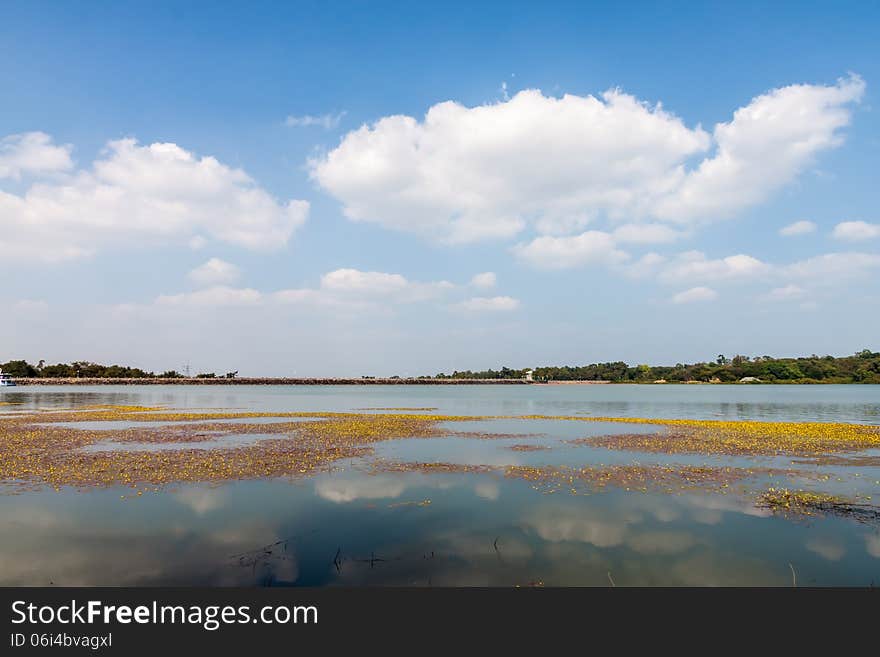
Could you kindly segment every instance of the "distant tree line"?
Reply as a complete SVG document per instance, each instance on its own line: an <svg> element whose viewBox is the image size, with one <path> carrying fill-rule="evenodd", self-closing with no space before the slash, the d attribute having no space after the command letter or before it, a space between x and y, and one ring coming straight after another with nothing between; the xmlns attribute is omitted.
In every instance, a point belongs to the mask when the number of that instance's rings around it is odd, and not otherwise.
<svg viewBox="0 0 880 657"><path fill-rule="evenodd" d="M866 349L848 357L814 356L796 358L776 358L769 356L752 357L740 355L729 358L720 354L714 361L670 366L630 365L622 361L576 366L545 366L533 368L533 378L537 381L606 381L614 383L652 383L656 381L683 383L688 381L729 383L751 378L766 382L807 383L867 383L880 384L880 354ZM501 379L524 378L528 368L518 369L503 367L499 370L469 371L456 371L451 374L439 373L435 378L476 379Z"/></svg>
<svg viewBox="0 0 880 657"><path fill-rule="evenodd" d="M662 380L670 383L699 382L736 382L742 379L757 379L763 382L810 383L869 383L880 384L880 353L865 349L851 356L841 357L815 355L797 358L775 358L768 356L753 357L738 355L729 358L720 354L714 361L670 366L630 365L622 361L576 366L544 366L533 368L533 378L537 381L606 381L614 383L651 383ZM84 361L46 365L43 360L34 365L24 360L11 360L0 365L3 371L15 377L41 378L184 378L183 374L173 370L158 374L131 367L116 365L105 365ZM528 368L518 369L503 367L497 370L471 371L456 371L451 374L441 373L432 378L445 379L511 379L524 378ZM213 372L196 374L197 378L236 378L236 371L219 375Z"/></svg>
<svg viewBox="0 0 880 657"><path fill-rule="evenodd" d="M77 361L70 363L62 363L47 365L41 360L35 365L23 360L13 360L0 364L2 371L14 377L33 378L184 378L184 375L174 370L169 370L158 374L131 367L116 365L106 365L85 361ZM200 378L216 378L216 373L206 373L196 375ZM225 378L236 378L238 371L225 373Z"/></svg>

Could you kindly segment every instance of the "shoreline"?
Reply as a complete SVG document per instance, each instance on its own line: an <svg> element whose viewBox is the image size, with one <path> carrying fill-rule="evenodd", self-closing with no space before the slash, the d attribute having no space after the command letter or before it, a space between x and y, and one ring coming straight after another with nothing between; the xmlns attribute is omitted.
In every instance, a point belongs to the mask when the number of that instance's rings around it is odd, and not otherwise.
<svg viewBox="0 0 880 657"><path fill-rule="evenodd" d="M22 377L14 379L16 386L55 385L67 386L104 385L530 385L534 383L521 379L430 379L408 378L323 378L315 377L289 378L285 377L225 378L112 378L108 377L92 378L83 377L77 378Z"/></svg>
<svg viewBox="0 0 880 657"><path fill-rule="evenodd" d="M125 378L99 377L62 378L38 377L22 377L14 379L16 385L9 388L0 388L0 392L18 387L47 386L280 386L447 386L498 385L569 386L653 386L662 385L674 387L694 385L711 386L775 386L786 385L790 386L879 385L870 383L801 381L763 381L759 383L735 381L721 383L704 381L670 381L664 384L642 381L527 381L523 379L464 379L372 378L368 379L315 377L245 377L230 379L217 377L212 379L147 377Z"/></svg>

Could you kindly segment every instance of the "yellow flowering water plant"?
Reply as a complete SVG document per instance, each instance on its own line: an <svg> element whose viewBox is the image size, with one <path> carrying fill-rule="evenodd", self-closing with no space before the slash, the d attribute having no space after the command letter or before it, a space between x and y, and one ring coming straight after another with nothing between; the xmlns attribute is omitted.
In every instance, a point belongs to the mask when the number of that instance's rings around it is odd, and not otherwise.
<svg viewBox="0 0 880 657"><path fill-rule="evenodd" d="M807 516L830 515L849 517L862 522L880 521L880 508L870 504L868 497L864 501L845 497L812 491L769 488L766 492L762 493L758 498L757 505L787 516Z"/></svg>
<svg viewBox="0 0 880 657"><path fill-rule="evenodd" d="M508 445L508 450L523 452L549 448L556 439L540 434L502 434L456 431L453 423L493 420L557 420L652 425L659 427L655 432L586 437L572 442L607 448L650 452L748 456L791 455L816 459L830 455L880 447L880 427L837 423L810 423L527 415L519 416L462 416L431 413L345 412L267 412L104 405L74 409L43 409L20 414L0 414L0 491L44 486L85 488L122 485L145 490L179 482L210 482L277 477L303 477L341 465L343 460L372 455L375 442L412 438L532 438L531 442ZM634 465L566 467L492 466L443 463L383 464L381 469L395 471L491 473L526 480L545 492L601 490L611 485L626 490L685 490L691 488L727 493L732 483L761 475L827 478L817 471L783 471L758 468L663 465ZM98 429L66 424L73 422L124 422L122 429ZM235 437L237 442L223 443L226 436Z"/></svg>
<svg viewBox="0 0 880 657"><path fill-rule="evenodd" d="M576 442L613 449L648 452L747 455L782 455L818 456L832 452L841 452L875 448L880 448L880 426L839 423L670 419L595 417L575 417L521 416L527 419L561 419L594 422L608 422L665 426L666 431L646 434L634 433L583 438Z"/></svg>

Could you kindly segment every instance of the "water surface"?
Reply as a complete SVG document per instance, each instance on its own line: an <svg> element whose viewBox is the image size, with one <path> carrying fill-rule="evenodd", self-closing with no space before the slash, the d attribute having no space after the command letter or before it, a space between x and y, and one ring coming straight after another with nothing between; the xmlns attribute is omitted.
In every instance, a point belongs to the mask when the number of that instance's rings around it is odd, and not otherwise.
<svg viewBox="0 0 880 657"><path fill-rule="evenodd" d="M166 405L175 408L216 408L262 411L345 411L358 411L365 408L436 407L438 413L469 415L507 415L530 414L709 419L732 419L853 422L880 424L880 385L609 385L571 385L381 386L377 385L351 386L46 386L22 387L0 391L0 400L22 405L0 407L4 409L54 408L93 404Z"/></svg>
<svg viewBox="0 0 880 657"><path fill-rule="evenodd" d="M351 459L313 477L173 485L137 496L128 488L40 490L0 496L0 585L590 585L792 585L794 570L798 585L870 585L880 580L880 528L846 518L820 517L798 520L776 516L737 494L638 492L613 488L587 495L539 492L527 481L505 478L497 472L468 473L375 472L364 459ZM521 414L880 423L880 386L594 386L436 386L206 387L178 386L23 387L0 394L0 413L114 404L275 412L358 411L365 408L436 408L436 414L485 416ZM375 457L390 461L422 461L494 466L519 465L677 464L790 467L791 457L734 457L613 451L570 443L572 439L618 432L652 432L655 427L614 423L499 419L444 424L452 432L498 434L485 439L456 435L375 443ZM880 486L879 468L824 468L832 475L825 488L877 497ZM107 433L99 449L170 449L167 444L114 443L114 434L130 426L110 423L81 427ZM225 436L170 448L209 449L273 437L269 433ZM518 445L550 448L530 451L510 449Z"/></svg>

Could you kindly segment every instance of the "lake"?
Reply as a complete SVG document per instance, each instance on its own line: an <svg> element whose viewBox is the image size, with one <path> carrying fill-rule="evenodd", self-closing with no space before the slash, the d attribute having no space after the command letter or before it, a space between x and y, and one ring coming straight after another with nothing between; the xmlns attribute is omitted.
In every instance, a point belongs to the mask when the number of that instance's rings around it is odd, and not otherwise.
<svg viewBox="0 0 880 657"><path fill-rule="evenodd" d="M779 450L654 449L649 441L679 429L662 420L697 420L719 422L719 431L739 431L728 421L774 423L847 423L870 433L880 422L880 386L797 386L729 385L365 386L33 386L0 391L0 431L18 452L6 456L3 477L12 485L32 452L67 476L0 493L0 585L546 586L809 585L869 586L880 580L880 526L873 515L880 484L880 450L847 448L830 460ZM761 491L780 486L859 500L853 513L790 514L756 502ZM205 469L153 484L136 479L122 486L109 479L84 480L80 471L117 473L120 462L146 468L142 459L176 458L179 453ZM305 446L319 456L295 471L278 462ZM249 455L234 476L217 476L217 460L237 459ZM412 437L394 416L414 416ZM391 438L375 435L388 424Z"/></svg>

